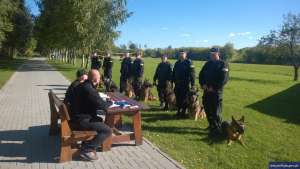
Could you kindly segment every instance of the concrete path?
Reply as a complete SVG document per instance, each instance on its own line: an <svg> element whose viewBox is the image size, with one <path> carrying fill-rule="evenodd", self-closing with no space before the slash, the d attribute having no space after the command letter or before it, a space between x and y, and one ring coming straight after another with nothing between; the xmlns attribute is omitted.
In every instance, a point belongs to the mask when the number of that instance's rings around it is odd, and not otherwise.
<svg viewBox="0 0 300 169"><path fill-rule="evenodd" d="M106 152L98 152L100 159L94 162L74 161L61 164L56 162L59 151L59 138L56 136L48 136L49 121L50 121L49 103L47 94L49 89L54 89L55 92L64 93L70 82L67 80L58 72L46 63L45 59L32 59L25 62L0 91L0 169L20 169L24 168L32 169L39 168L58 169L62 168L67 169L71 168L86 169L94 168L101 169L129 169L134 168L138 169L149 168L166 168L170 169L177 168L183 168L179 164L163 153L156 147L152 145L149 141L145 140L142 146L118 145L112 148L112 151Z"/></svg>

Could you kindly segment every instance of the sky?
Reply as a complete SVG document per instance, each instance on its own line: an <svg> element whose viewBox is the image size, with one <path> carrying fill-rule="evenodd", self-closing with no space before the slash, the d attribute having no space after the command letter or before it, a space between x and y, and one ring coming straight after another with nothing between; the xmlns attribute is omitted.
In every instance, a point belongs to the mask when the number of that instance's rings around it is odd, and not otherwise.
<svg viewBox="0 0 300 169"><path fill-rule="evenodd" d="M116 29L122 33L115 43L118 45L126 44L130 41L137 43L144 47L145 45L149 48L165 48L170 45L173 47L209 47L215 45L223 45L228 42L233 43L235 48L251 47L256 45L260 37L267 34L273 29L279 29L283 19L283 15L290 12L295 13L300 13L300 0L127 0L127 9L134 14L126 20L128 21ZM33 0L26 0L27 5L36 16L39 12Z"/></svg>

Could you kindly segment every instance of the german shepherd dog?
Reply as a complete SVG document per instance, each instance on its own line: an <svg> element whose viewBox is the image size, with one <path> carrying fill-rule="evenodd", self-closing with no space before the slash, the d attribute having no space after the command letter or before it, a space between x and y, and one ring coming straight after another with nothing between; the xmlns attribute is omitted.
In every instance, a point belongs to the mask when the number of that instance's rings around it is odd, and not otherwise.
<svg viewBox="0 0 300 169"><path fill-rule="evenodd" d="M176 107L176 98L172 84L170 81L166 81L166 86L164 90L164 95L166 99L166 102L168 103L166 103L169 107L169 109L175 109Z"/></svg>
<svg viewBox="0 0 300 169"><path fill-rule="evenodd" d="M153 86L148 79L145 79L143 83L139 92L140 94L140 98L139 96L140 100L141 100L145 102L147 102L148 100L152 101L150 100L156 100L158 99L154 96L153 95L151 91L151 89Z"/></svg>
<svg viewBox="0 0 300 169"><path fill-rule="evenodd" d="M233 141L237 141L242 145L244 146L244 143L242 139L242 135L244 134L245 130L245 119L243 115L241 118L242 119L236 120L232 115L232 120L230 124L228 121L223 121L222 123L222 127L223 131L225 134L227 138L227 144L230 145L231 145Z"/></svg>
<svg viewBox="0 0 300 169"><path fill-rule="evenodd" d="M104 79L105 92L117 92L118 90L118 88L115 82L114 83L111 79L105 78Z"/></svg>
<svg viewBox="0 0 300 169"><path fill-rule="evenodd" d="M127 79L126 84L125 91L125 95L130 98L131 98L135 96L132 84L132 80L131 79Z"/></svg>
<svg viewBox="0 0 300 169"><path fill-rule="evenodd" d="M199 99L198 90L192 90L188 92L186 102L187 102L187 106L189 114L189 117L194 119L196 121L200 118L201 120L205 118L206 116L204 109L204 107L200 105Z"/></svg>

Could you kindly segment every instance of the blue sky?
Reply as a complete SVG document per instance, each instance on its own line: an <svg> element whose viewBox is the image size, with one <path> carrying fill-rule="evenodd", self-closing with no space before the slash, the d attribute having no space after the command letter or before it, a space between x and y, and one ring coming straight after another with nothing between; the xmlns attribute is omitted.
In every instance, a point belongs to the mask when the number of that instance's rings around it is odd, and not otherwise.
<svg viewBox="0 0 300 169"><path fill-rule="evenodd" d="M153 48L159 47L164 48L170 45L173 47L208 47L214 45L223 45L227 42L232 42L236 48L239 48L257 45L257 39L266 34L272 29L278 29L282 22L283 16L289 12L296 13L300 13L300 0L222 0L128 0L128 10L134 14L125 23L116 29L121 30L121 35L115 44L126 44L130 41ZM34 14L39 14L33 0L26 0L29 7Z"/></svg>

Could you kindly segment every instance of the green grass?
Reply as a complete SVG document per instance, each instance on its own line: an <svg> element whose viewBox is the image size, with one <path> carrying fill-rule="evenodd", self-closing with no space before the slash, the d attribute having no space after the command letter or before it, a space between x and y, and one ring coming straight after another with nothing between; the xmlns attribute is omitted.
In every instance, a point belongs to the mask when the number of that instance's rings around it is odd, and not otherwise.
<svg viewBox="0 0 300 169"><path fill-rule="evenodd" d="M12 59L0 58L0 90L2 87L11 76L16 70L24 61L23 59Z"/></svg>
<svg viewBox="0 0 300 169"><path fill-rule="evenodd" d="M222 118L229 121L232 115L238 118L244 115L246 119L246 131L244 137L246 148L235 142L232 146L227 146L225 142L211 142L207 137L207 133L202 129L207 127L206 120L196 122L188 119L182 120L176 120L171 116L176 113L173 111L167 112L157 111L158 102L150 102L149 104L153 111L142 112L143 126L143 132L144 136L154 143L162 150L181 163L187 168L193 169L196 168L215 169L219 168L230 169L241 168L258 169L267 168L270 161L300 161L300 108L299 104L300 96L300 84L292 81L292 67L273 65L238 64L230 63L230 80L225 88ZM66 76L70 80L74 79L76 67L70 65L51 62L52 64ZM159 59L145 58L145 77L152 80L152 77ZM119 77L120 61L116 60L113 71L113 78L115 82L119 83ZM204 62L194 61L197 74L198 74ZM151 90L156 93L155 89Z"/></svg>

